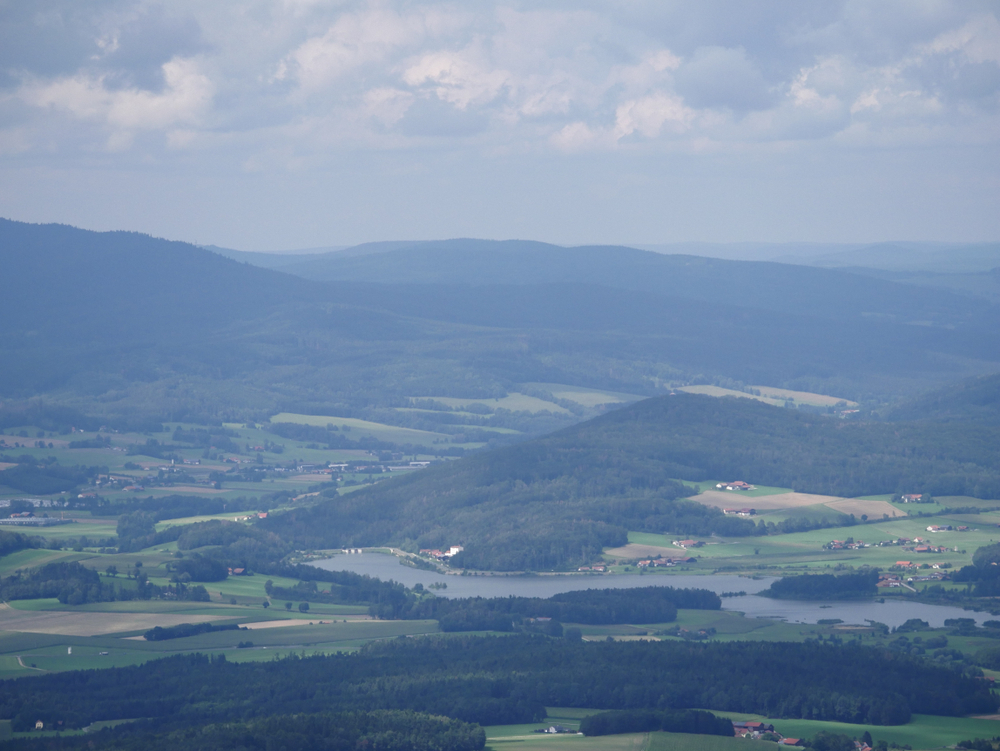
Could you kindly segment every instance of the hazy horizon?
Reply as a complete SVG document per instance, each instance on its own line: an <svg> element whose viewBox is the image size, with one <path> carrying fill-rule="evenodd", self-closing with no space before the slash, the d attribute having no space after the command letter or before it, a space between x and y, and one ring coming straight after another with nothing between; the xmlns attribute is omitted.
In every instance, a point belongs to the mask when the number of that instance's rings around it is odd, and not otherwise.
<svg viewBox="0 0 1000 751"><path fill-rule="evenodd" d="M0 215L31 222L58 222L95 230L128 229L168 238L253 251L357 244L385 238L520 237L561 244L653 245L680 242L770 242L995 241L1000 228L1000 23L994 2L960 2L801 5L793 2L583 4L422 3L297 1L205 4L110 0L87 5L51 0L40 6L10 3L0 11L0 92L6 113L0 128Z"/></svg>

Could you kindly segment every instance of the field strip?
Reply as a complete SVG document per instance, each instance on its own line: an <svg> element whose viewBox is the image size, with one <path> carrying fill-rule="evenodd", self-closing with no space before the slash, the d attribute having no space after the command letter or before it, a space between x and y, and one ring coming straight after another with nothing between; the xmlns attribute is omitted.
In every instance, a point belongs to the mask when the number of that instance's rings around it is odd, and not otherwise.
<svg viewBox="0 0 1000 751"><path fill-rule="evenodd" d="M907 513L893 506L885 501L868 501L856 499L844 499L824 503L827 507L845 514L852 514L860 518L861 515L866 515L870 518L880 518L884 515L894 518L906 517Z"/></svg>
<svg viewBox="0 0 1000 751"><path fill-rule="evenodd" d="M778 399L786 399L790 397L797 402L822 406L834 406L843 403L850 407L856 407L858 403L853 401L832 396L808 392L797 391L764 386L750 386L749 388L758 390L761 396Z"/></svg>
<svg viewBox="0 0 1000 751"><path fill-rule="evenodd" d="M0 462L0 471L1 471L17 466L16 464L12 463L10 463Z"/></svg>
<svg viewBox="0 0 1000 751"><path fill-rule="evenodd" d="M297 626L310 625L331 625L341 620L354 621L364 621L373 620L370 616L365 615L363 616L346 616L333 620L320 620L292 619L243 623L239 627L251 630L256 630Z"/></svg>
<svg viewBox="0 0 1000 751"><path fill-rule="evenodd" d="M218 619L218 616L145 613L115 613L48 611L35 612L14 610L8 607L0 608L0 630L73 636L90 636L151 629L156 626L171 626L183 623L198 623Z"/></svg>
<svg viewBox="0 0 1000 751"><path fill-rule="evenodd" d="M836 502L846 500L838 497L792 492L766 496L750 497L741 494L737 491L724 491L708 490L690 498L704 505L722 509L729 508L752 508L756 510L780 510Z"/></svg>
<svg viewBox="0 0 1000 751"><path fill-rule="evenodd" d="M624 546L613 548L605 549L604 554L618 558L629 559L654 558L660 556L667 558L684 558L689 557L687 553L677 548L669 547L671 548L635 543L629 543Z"/></svg>
<svg viewBox="0 0 1000 751"><path fill-rule="evenodd" d="M229 492L227 489L216 489L210 486L177 485L167 487L169 491L202 493L208 495Z"/></svg>
<svg viewBox="0 0 1000 751"><path fill-rule="evenodd" d="M502 736L487 738L487 742L495 742L533 740L545 739L548 740L554 740L560 738L579 738L579 733L561 733L557 734L551 733L534 733L529 735L511 736Z"/></svg>

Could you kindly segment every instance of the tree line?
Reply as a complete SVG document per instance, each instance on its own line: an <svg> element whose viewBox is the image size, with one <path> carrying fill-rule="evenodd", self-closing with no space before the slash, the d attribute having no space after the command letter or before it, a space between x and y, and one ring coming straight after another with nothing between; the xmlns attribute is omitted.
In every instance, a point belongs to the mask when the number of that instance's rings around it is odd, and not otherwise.
<svg viewBox="0 0 1000 751"><path fill-rule="evenodd" d="M318 751L357 751L367 749L375 751L479 751L485 747L485 733L480 726L442 717L407 711L354 711L283 715L277 714L238 721L191 727L188 723L166 719L140 721L85 735L8 741L8 748L47 750L102 748L108 751L172 751L181 748L191 751L216 751L220 749L240 749L244 751L271 751L275 749L314 749Z"/></svg>
<svg viewBox="0 0 1000 751"><path fill-rule="evenodd" d="M514 597L480 598L448 598L427 596L415 601L398 616L407 619L437 619L443 631L473 631L478 630L513 631L526 619L548 618L555 621L594 625L632 623L666 623L676 620L678 608L719 610L722 602L714 592L700 589L677 589L670 587L646 587L630 589L591 589L561 593L548 598ZM372 607L372 615L378 615L378 608Z"/></svg>
<svg viewBox="0 0 1000 751"><path fill-rule="evenodd" d="M78 728L99 720L168 718L194 725L241 721L267 714L284 715L334 711L411 710L485 725L528 723L545 718L545 706L600 707L609 710L680 710L700 708L783 717L885 725L905 724L913 713L957 716L994 713L999 702L985 682L928 661L883 649L810 643L581 642L530 635L479 637L454 636L372 642L357 653L239 664L200 655L179 655L135 666L37 676L10 681L0 696L0 716L12 718L14 730L28 729L36 720Z"/></svg>
<svg viewBox="0 0 1000 751"><path fill-rule="evenodd" d="M877 594L878 571L873 570L841 575L825 574L806 574L783 577L773 582L768 588L759 594L778 599L829 600L859 599Z"/></svg>

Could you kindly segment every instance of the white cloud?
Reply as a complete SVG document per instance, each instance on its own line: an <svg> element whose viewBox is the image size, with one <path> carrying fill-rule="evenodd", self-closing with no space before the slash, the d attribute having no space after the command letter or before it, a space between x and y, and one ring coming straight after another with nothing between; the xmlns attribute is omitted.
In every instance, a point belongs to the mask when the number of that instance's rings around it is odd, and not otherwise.
<svg viewBox="0 0 1000 751"><path fill-rule="evenodd" d="M1000 147L1000 23L991 0L947 0L883 5L840 0L828 3L758 4L657 2L570 4L548 0L519 4L446 0L175 0L160 14L145 0L118 0L103 4L48 0L53 9L44 24L29 10L4 17L17 21L0 48L0 163L88 170L96 152L112 167L157 163L164 173L211 166L218 174L311 175L314 189L380 180L402 195L398 175L435 175L441 185L461 186L456 206L480 189L484 169L511 170L519 157L551 183L551 194L576 190L579 180L564 176L575 165L604 165L614 180L628 159L636 181L659 179L662 161L689 159L689 175L702 179L696 166L746 159L748 175L780 153L809 165L809 175L868 160L835 156L913 148L916 171L925 154ZM981 172L968 185L995 183L995 159L969 158ZM509 184L540 185L536 175ZM347 164L357 165L353 179L342 178ZM465 182L450 177L475 168ZM501 205L487 195L478 203ZM197 149L198 161L183 156Z"/></svg>
<svg viewBox="0 0 1000 751"><path fill-rule="evenodd" d="M511 77L509 72L491 66L472 50L466 50L460 53L434 52L423 56L406 69L402 77L407 84L413 87L428 87L439 99L450 103L463 110L474 104L484 104L494 100Z"/></svg>
<svg viewBox="0 0 1000 751"><path fill-rule="evenodd" d="M158 93L136 88L113 89L108 86L106 77L81 74L48 82L33 81L25 84L20 91L20 97L31 105L65 111L80 119L101 121L117 130L124 131L160 129L180 123L191 124L199 122L211 103L214 89L212 82L202 73L194 60L175 58L162 65L165 88ZM116 150L128 144L124 136L116 136L110 144Z"/></svg>
<svg viewBox="0 0 1000 751"><path fill-rule="evenodd" d="M624 102L616 109L614 130L616 138L622 138L637 132L648 138L655 138L666 125L676 133L689 129L695 115L694 111L687 107L679 97L662 92L657 92L640 99Z"/></svg>
<svg viewBox="0 0 1000 751"><path fill-rule="evenodd" d="M991 62L1000 64L1000 23L994 15L988 14L973 18L959 28L942 33L923 49L930 53L940 54L961 51L967 60L974 63Z"/></svg>

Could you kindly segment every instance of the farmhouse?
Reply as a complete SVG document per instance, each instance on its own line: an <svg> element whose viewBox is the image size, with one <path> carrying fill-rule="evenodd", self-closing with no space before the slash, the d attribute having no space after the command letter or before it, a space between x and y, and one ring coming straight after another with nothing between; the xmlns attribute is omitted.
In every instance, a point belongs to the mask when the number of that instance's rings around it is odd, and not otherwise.
<svg viewBox="0 0 1000 751"><path fill-rule="evenodd" d="M884 575L880 577L876 587L889 588L901 587L902 585L900 578L893 576L888 576Z"/></svg>
<svg viewBox="0 0 1000 751"><path fill-rule="evenodd" d="M677 546L685 549L695 547L701 547L704 545L704 541L688 540L675 541L673 544Z"/></svg>
<svg viewBox="0 0 1000 751"><path fill-rule="evenodd" d="M743 517L748 517L756 515L755 509L749 508L743 508L741 509L724 509L724 515L735 515Z"/></svg>
<svg viewBox="0 0 1000 751"><path fill-rule="evenodd" d="M718 489L723 489L732 491L739 490L745 491L754 490L756 487L743 481L733 481L735 482L719 483L715 486Z"/></svg>
<svg viewBox="0 0 1000 751"><path fill-rule="evenodd" d="M902 497L902 503L919 502L923 498L923 494L903 494Z"/></svg>

